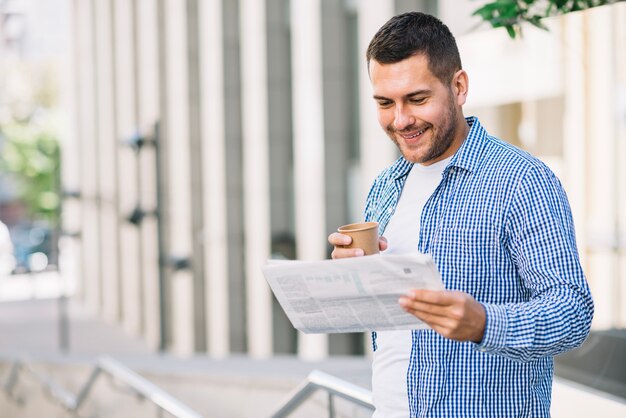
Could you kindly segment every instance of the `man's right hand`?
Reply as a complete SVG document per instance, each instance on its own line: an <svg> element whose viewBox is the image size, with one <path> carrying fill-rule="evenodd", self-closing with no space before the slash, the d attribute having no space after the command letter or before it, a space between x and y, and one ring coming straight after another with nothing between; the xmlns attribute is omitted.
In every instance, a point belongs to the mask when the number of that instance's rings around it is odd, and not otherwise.
<svg viewBox="0 0 626 418"><path fill-rule="evenodd" d="M335 247L331 255L332 259L336 259L343 258L363 256L364 254L363 249L357 248L344 248L345 245L350 245L353 239L349 236L335 232L330 234L328 238L329 243ZM379 247L380 251L386 250L388 246L386 238L381 236L379 239Z"/></svg>

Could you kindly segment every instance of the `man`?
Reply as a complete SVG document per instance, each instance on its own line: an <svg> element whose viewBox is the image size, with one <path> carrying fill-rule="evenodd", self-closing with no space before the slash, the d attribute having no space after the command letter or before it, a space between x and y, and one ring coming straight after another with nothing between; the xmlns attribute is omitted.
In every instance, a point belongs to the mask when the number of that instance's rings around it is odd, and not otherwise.
<svg viewBox="0 0 626 418"><path fill-rule="evenodd" d="M442 276L446 291L414 290L399 300L401 306L433 329L374 333L373 391L377 417L549 417L554 356L580 345L588 334L593 313L593 302L579 262L569 205L559 181L543 163L528 154L488 134L475 117L465 118L462 111L468 92L468 75L462 68L456 43L448 28L433 16L411 12L394 17L377 32L367 50L368 67L380 124L403 155L376 178L366 202L365 220L380 222L380 251L393 252L418 251L431 254ZM336 233L329 235L329 242L334 245L333 258L360 256L363 250L340 248L351 242L349 237Z"/></svg>

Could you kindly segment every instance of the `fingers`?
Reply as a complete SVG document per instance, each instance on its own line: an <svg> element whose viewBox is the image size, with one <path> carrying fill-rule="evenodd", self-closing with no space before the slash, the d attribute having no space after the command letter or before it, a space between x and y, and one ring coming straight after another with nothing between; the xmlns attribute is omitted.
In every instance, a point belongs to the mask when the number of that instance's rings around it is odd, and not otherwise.
<svg viewBox="0 0 626 418"><path fill-rule="evenodd" d="M407 311L413 313L425 313L433 315L442 316L451 316L454 306L450 305L441 305L418 301L403 296L398 301L401 306Z"/></svg>
<svg viewBox="0 0 626 418"><path fill-rule="evenodd" d="M332 232L328 237L328 242L335 247L340 246L350 245L352 241L352 239L350 236L338 233L339 232Z"/></svg>
<svg viewBox="0 0 626 418"><path fill-rule="evenodd" d="M334 250L331 254L332 259L355 257L364 256L364 251L359 248L343 248L343 246L351 244L352 240L350 236L335 232L330 234L328 238L329 243L334 246Z"/></svg>
<svg viewBox="0 0 626 418"><path fill-rule="evenodd" d="M364 251L359 248L344 248L336 247L331 254L331 258L334 259L364 256Z"/></svg>
<svg viewBox="0 0 626 418"><path fill-rule="evenodd" d="M451 331L455 331L457 324L452 320L446 317L424 313L413 313L416 317L428 325L437 332L442 335L449 338Z"/></svg>
<svg viewBox="0 0 626 418"><path fill-rule="evenodd" d="M440 311L432 309L424 308L415 308L412 306L403 306L403 309L407 312L413 315L432 326L435 325L442 325L450 319L449 315L445 312Z"/></svg>
<svg viewBox="0 0 626 418"><path fill-rule="evenodd" d="M460 302L463 300L463 296L460 292L450 291L444 291L421 289L416 289L409 291L405 297L413 301L417 301L440 306L449 306Z"/></svg>
<svg viewBox="0 0 626 418"><path fill-rule="evenodd" d="M471 341L478 342L482 341L486 320L484 307L470 295L459 291L444 291L412 290L407 295L400 297L398 302L404 310L426 323L439 334L447 338L459 341Z"/></svg>
<svg viewBox="0 0 626 418"><path fill-rule="evenodd" d="M464 340L464 335L461 334L462 330L459 329L463 326L458 321L446 315L441 315L438 313L425 311L417 309L409 309L405 308L406 311L422 321L432 328L436 332L444 337L453 339Z"/></svg>
<svg viewBox="0 0 626 418"><path fill-rule="evenodd" d="M353 239L349 236L335 232L328 235L328 242L335 247L331 255L332 259L342 258L363 256L364 254L363 249L351 248L343 248L343 246L350 245ZM385 237L381 236L379 239L379 251L385 251L388 247L388 243Z"/></svg>

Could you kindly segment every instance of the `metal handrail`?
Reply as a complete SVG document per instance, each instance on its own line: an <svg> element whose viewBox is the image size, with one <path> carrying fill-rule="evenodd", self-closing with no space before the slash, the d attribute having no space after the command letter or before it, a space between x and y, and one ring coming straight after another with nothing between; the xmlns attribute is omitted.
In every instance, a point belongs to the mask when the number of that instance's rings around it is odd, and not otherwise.
<svg viewBox="0 0 626 418"><path fill-rule="evenodd" d="M155 404L159 409L179 418L202 418L202 416L160 388L112 358L104 356L100 358L94 367L87 381L75 396L47 376L35 370L23 359L13 361L9 375L3 389L13 400L21 401L13 395L13 390L17 383L19 371L23 370L31 374L50 396L68 411L76 413L89 395L93 386L100 375L104 373L115 379L124 383L139 395Z"/></svg>
<svg viewBox="0 0 626 418"><path fill-rule="evenodd" d="M363 407L372 411L375 409L372 399L372 392L361 387L318 370L313 370L302 383L291 392L283 403L270 417L273 418L282 418L287 416L291 413L318 390L322 390L327 392L329 396L328 409L329 417L334 417L334 407L333 396L336 396Z"/></svg>

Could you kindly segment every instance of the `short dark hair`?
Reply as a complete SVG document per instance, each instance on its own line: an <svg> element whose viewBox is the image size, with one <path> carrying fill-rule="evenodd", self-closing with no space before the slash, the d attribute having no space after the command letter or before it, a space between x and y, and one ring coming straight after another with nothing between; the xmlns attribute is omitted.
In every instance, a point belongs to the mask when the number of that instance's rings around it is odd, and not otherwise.
<svg viewBox="0 0 626 418"><path fill-rule="evenodd" d="M418 12L407 12L393 17L382 26L371 40L366 54L368 69L371 59L381 64L389 64L396 63L415 55L423 54L428 60L429 70L441 81L445 83L450 82L454 74L462 68L461 61L455 39L447 26L434 16Z"/></svg>

